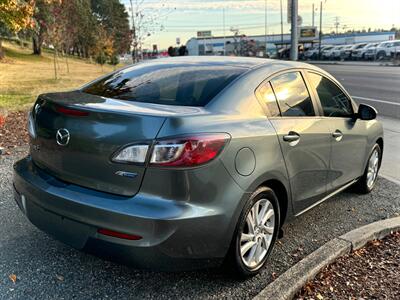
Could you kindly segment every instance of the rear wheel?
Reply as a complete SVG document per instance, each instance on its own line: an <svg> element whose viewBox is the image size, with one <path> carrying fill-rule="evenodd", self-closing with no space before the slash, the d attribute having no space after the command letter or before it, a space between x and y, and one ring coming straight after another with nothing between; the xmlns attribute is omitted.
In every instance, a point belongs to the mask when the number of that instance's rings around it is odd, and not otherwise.
<svg viewBox="0 0 400 300"><path fill-rule="evenodd" d="M386 54L384 51L379 51L381 52L378 52L377 56L377 60L381 60L385 58Z"/></svg>
<svg viewBox="0 0 400 300"><path fill-rule="evenodd" d="M355 191L362 193L368 193L372 191L375 185L381 163L382 154L380 146L376 143L369 157L368 162L363 175L358 181L355 186Z"/></svg>
<svg viewBox="0 0 400 300"><path fill-rule="evenodd" d="M261 187L254 192L247 202L243 210L236 228L235 234L232 241L226 263L230 269L234 269L235 273L241 277L248 277L258 274L265 264L275 242L279 231L280 219L278 199L272 189L265 187Z"/></svg>

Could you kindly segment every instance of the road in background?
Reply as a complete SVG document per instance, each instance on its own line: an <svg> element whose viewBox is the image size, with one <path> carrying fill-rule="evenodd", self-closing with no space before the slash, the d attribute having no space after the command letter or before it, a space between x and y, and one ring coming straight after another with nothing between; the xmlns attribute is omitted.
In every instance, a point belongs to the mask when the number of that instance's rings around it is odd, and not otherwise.
<svg viewBox="0 0 400 300"><path fill-rule="evenodd" d="M374 106L381 115L391 117L400 118L400 67L390 66L382 66L366 63L362 64L340 63L336 64L324 63L318 64L316 65L332 74L346 89L351 95L356 102L368 104Z"/></svg>

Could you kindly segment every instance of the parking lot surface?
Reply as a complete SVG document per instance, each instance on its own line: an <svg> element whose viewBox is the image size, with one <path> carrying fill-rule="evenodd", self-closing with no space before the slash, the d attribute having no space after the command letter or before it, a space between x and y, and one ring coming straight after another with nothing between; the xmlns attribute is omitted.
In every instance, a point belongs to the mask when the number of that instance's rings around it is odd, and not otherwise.
<svg viewBox="0 0 400 300"><path fill-rule="evenodd" d="M266 284L304 257L329 240L357 227L382 219L400 215L400 186L384 179L380 178L374 191L368 195L359 195L347 192L338 195L284 226L285 233L284 238L277 243L267 266L260 275L245 281L239 281L217 270L208 270L178 273L167 273L144 271L118 265L78 251L60 243L38 230L27 221L14 202L12 195L12 164L17 159L16 155L0 156L0 299L119 299L123 298L138 299L149 299L194 298L198 299L221 298L250 299L264 288ZM9 276L16 275L16 283L12 281Z"/></svg>

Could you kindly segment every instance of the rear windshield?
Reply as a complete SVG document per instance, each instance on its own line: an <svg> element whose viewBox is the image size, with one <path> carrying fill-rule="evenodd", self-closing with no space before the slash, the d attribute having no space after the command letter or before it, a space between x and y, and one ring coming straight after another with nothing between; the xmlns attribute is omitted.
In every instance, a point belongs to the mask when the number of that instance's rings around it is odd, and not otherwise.
<svg viewBox="0 0 400 300"><path fill-rule="evenodd" d="M232 81L247 70L243 68L224 66L202 66L190 64L180 65L161 64L153 65L142 64L118 71L83 88L83 92L95 95L117 99L132 101L172 105L195 106L204 106Z"/></svg>

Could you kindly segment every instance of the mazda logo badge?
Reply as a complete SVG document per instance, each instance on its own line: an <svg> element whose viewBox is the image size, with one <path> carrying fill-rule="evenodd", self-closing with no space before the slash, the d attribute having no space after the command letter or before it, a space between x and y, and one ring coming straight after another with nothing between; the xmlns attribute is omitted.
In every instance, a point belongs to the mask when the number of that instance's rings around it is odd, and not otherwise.
<svg viewBox="0 0 400 300"><path fill-rule="evenodd" d="M61 146L65 146L68 145L70 138L70 134L68 130L64 128L62 128L58 130L56 134L56 138L57 144Z"/></svg>

